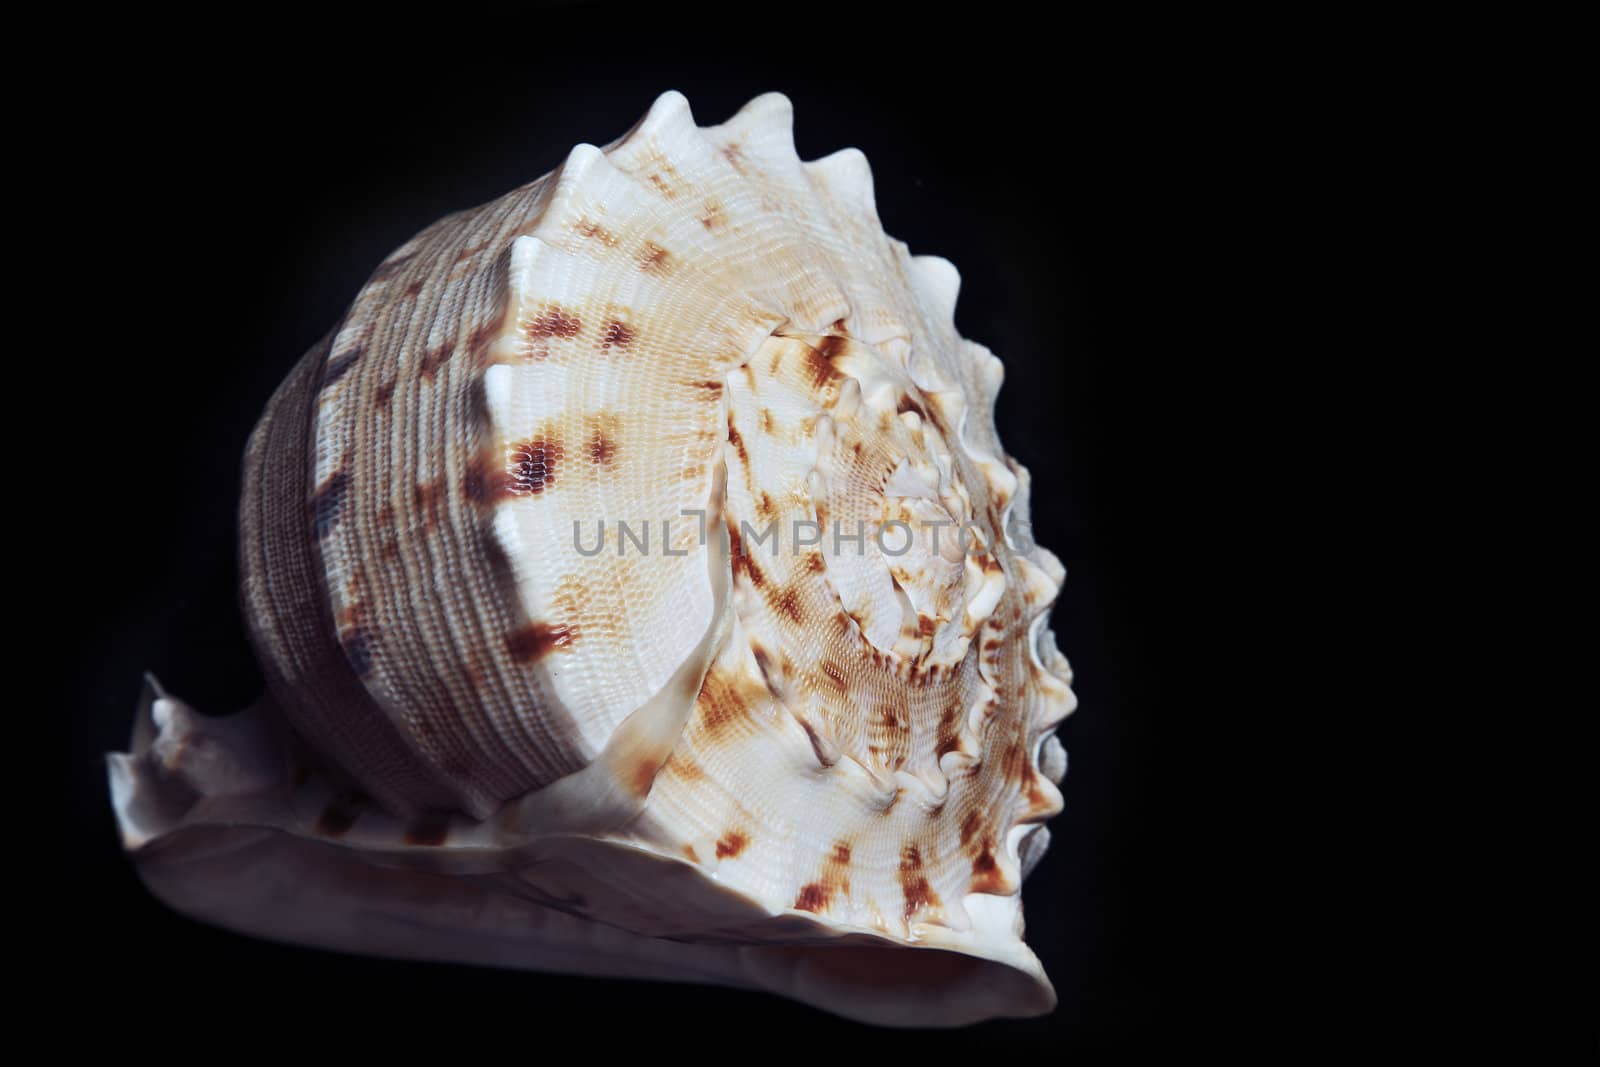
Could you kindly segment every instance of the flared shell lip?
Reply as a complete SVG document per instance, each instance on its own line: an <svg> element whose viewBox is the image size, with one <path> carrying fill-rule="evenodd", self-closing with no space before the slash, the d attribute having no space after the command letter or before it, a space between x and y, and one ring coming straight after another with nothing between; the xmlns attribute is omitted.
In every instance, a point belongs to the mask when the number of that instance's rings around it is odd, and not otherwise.
<svg viewBox="0 0 1600 1067"><path fill-rule="evenodd" d="M183 712L153 678L147 676L127 753L107 754L108 789L125 849L138 864L182 861L191 845L201 848L208 832L223 828L231 834L265 835L335 853L354 854L376 867L454 874L497 873L512 870L565 843L578 847L616 849L636 859L666 864L681 872L693 871L696 888L735 917L726 927L670 940L737 947L758 967L766 954L771 981L806 982L797 972L807 968L816 987L803 995L792 990L776 990L850 1016L851 970L861 971L867 957L854 957L850 967L828 962L824 954L860 950L931 951L972 960L974 981L988 964L1000 970L985 974L984 984L1008 986L1010 992L984 1015L1031 1016L1052 1010L1056 996L1039 960L1018 936L980 927L986 922L1010 925L1020 904L1016 895L970 894L964 903L975 924L965 932L930 923L912 924L909 936L795 908L775 906L718 878L716 871L642 842L562 832L512 844L496 840L492 820L476 823L483 840L436 846L364 844L359 834L330 841L300 825L287 798L264 793L208 798L181 778L181 768L157 754L165 734L175 733ZM878 966L901 975L896 981L913 982L919 974L883 957ZM584 916L641 938L653 936Z"/></svg>

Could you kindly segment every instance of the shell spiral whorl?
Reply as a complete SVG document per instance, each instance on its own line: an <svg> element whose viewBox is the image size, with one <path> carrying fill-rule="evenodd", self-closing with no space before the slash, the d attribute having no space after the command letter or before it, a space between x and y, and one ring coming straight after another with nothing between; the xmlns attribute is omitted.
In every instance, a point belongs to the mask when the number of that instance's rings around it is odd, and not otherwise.
<svg viewBox="0 0 1600 1067"><path fill-rule="evenodd" d="M459 904L500 886L496 907L540 909L541 944L510 963L583 971L553 946L583 943L601 974L671 972L767 988L876 1022L946 1023L1048 1010L1054 994L1021 934L1020 880L1043 851L1066 759L1052 731L1073 706L1069 671L1047 626L1063 568L1027 538L1028 474L1003 453L992 422L1001 361L955 332L956 270L883 235L865 157L853 149L803 164L793 148L788 100L763 95L722 126L697 129L681 95L665 93L633 131L605 149L580 144L554 174L427 228L380 265L340 325L303 360L272 399L247 449L241 527L245 615L285 731L283 778L199 779L151 738L208 727L161 693L132 756L112 756L112 779L130 848L165 839L199 855L243 824L268 832L283 869L318 869L301 842L340 845L344 863L425 871ZM310 919L233 914L156 862L143 865L148 883L177 906L256 932L368 951L508 962L455 920L430 910L440 940L399 949L371 931L333 935ZM207 801L176 816L161 795L176 774ZM948 950L951 965L898 963L910 946ZM347 890L327 889L323 907L353 909ZM398 915L421 907L385 897Z"/></svg>

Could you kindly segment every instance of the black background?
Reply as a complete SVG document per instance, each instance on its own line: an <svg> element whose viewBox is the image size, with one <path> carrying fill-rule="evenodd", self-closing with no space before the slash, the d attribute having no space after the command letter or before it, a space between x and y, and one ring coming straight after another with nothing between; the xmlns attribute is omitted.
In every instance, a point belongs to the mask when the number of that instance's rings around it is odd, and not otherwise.
<svg viewBox="0 0 1600 1067"><path fill-rule="evenodd" d="M1219 898L1258 892L1227 873L1221 828L1208 820L1223 787L1198 747L1201 731L1231 717L1226 685L1200 664L1226 637L1235 607L1201 597L1228 478L1214 447L1233 430L1206 405L1240 369L1233 338L1213 323L1196 291L1231 273L1241 255L1229 221L1237 192L1266 182L1272 122L1239 133L1227 110L1234 78L1185 27L1038 26L1023 19L989 30L913 12L877 25L818 10L691 14L650 24L603 5L573 4L473 23L436 12L425 27L335 38L318 30L282 38L242 23L207 45L140 44L104 66L65 184L89 223L72 268L82 303L59 325L63 336L94 328L94 386L68 429L92 455L90 509L59 540L89 544L72 569L93 588L93 609L74 611L58 696L62 754L51 770L69 854L54 897L73 914L64 981L91 983L103 1023L114 1033L164 1032L187 1046L216 1031L309 1046L308 1028L334 1027L378 1050L449 1030L468 1048L540 1055L552 1033L602 1049L678 1045L687 1055L763 1055L733 1035L752 1033L805 1054L1120 1056L1195 1045L1215 1030L1260 1032L1274 1025L1261 988L1286 979L1249 969L1243 933L1219 956ZM261 687L237 614L234 518L244 440L274 386L332 323L382 257L439 215L486 201L555 167L576 142L606 143L631 126L665 88L684 91L701 125L721 122L763 90L790 96L803 159L855 145L868 155L886 231L962 270L959 329L997 352L1008 368L996 415L1005 446L1034 474L1034 535L1069 568L1053 625L1076 674L1080 708L1059 731L1071 761L1051 851L1026 886L1028 937L1054 981L1062 1003L1050 1017L934 1034L873 1031L767 995L364 960L251 941L173 916L144 892L118 851L99 754L125 747L142 670L205 712L244 706Z"/></svg>

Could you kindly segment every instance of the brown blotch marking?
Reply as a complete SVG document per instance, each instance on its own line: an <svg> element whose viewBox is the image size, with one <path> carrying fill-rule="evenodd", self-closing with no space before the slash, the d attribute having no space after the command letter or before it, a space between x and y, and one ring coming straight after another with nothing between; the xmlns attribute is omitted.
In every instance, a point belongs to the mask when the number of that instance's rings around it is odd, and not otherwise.
<svg viewBox="0 0 1600 1067"><path fill-rule="evenodd" d="M455 262L459 263L473 257L479 252L488 247L489 241L484 241L466 248L459 252L455 258Z"/></svg>
<svg viewBox="0 0 1600 1067"><path fill-rule="evenodd" d="M417 297L423 289L424 282L419 279L408 284L405 290L407 296L413 298Z"/></svg>
<svg viewBox="0 0 1600 1067"><path fill-rule="evenodd" d="M1007 781L1015 782L1020 784L1025 783L1030 768L1025 749L1020 743L1013 741L1006 749L1002 762L1002 774Z"/></svg>
<svg viewBox="0 0 1600 1067"><path fill-rule="evenodd" d="M408 825L403 834L403 840L409 844L423 846L437 846L443 844L447 836L449 827L449 816L447 812L432 811L421 813Z"/></svg>
<svg viewBox="0 0 1600 1067"><path fill-rule="evenodd" d="M585 418L589 429L585 450L591 462L597 466L608 467L614 462L618 448L617 441L618 417L609 413L602 413Z"/></svg>
<svg viewBox="0 0 1600 1067"><path fill-rule="evenodd" d="M742 696L734 682L715 669L711 669L706 675L696 700L698 719L709 737L714 739L730 726L747 717L749 704Z"/></svg>
<svg viewBox="0 0 1600 1067"><path fill-rule="evenodd" d="M936 620L932 617L925 615L919 613L918 622L919 636L925 638L930 637L934 634L936 627Z"/></svg>
<svg viewBox="0 0 1600 1067"><path fill-rule="evenodd" d="M994 893L1003 892L1007 887L994 855L994 839L986 835L977 854L973 861L971 891Z"/></svg>
<svg viewBox="0 0 1600 1067"><path fill-rule="evenodd" d="M836 843L831 852L823 861L820 877L802 888L793 906L797 910L816 912L827 911L837 893L849 893L848 867L851 860L852 850L848 841L842 840Z"/></svg>
<svg viewBox="0 0 1600 1067"><path fill-rule="evenodd" d="M752 584L758 588L765 586L766 582L766 576L756 563L753 556L741 553L737 558L735 567L742 569Z"/></svg>
<svg viewBox="0 0 1600 1067"><path fill-rule="evenodd" d="M758 419L760 431L771 436L775 433L775 422L771 412L764 408L760 410Z"/></svg>
<svg viewBox="0 0 1600 1067"><path fill-rule="evenodd" d="M317 833L327 836L341 836L348 832L370 803L369 798L358 790L348 789L339 792L331 799L320 815L315 828Z"/></svg>
<svg viewBox="0 0 1600 1067"><path fill-rule="evenodd" d="M617 237L603 226L588 219L582 219L575 225L574 229L580 236L597 240L608 247L614 247L618 242Z"/></svg>
<svg viewBox="0 0 1600 1067"><path fill-rule="evenodd" d="M592 462L601 466L609 466L615 456L615 445L598 430L591 437L589 444L589 454Z"/></svg>
<svg viewBox="0 0 1600 1067"><path fill-rule="evenodd" d="M816 347L807 346L806 367L808 380L811 387L816 390L821 390L844 376L833 366L832 359L842 350L844 343L843 339L831 336L822 339Z"/></svg>
<svg viewBox="0 0 1600 1067"><path fill-rule="evenodd" d="M939 906L940 901L922 872L922 861L918 847L914 844L907 844L902 853L899 876L905 901L904 917L908 922L917 912L926 908Z"/></svg>
<svg viewBox="0 0 1600 1067"><path fill-rule="evenodd" d="M415 485L413 494L416 511L421 515L425 529L431 529L439 525L444 512L445 496L445 489L442 479L433 482Z"/></svg>
<svg viewBox="0 0 1600 1067"><path fill-rule="evenodd" d="M705 773L699 765L680 753L674 752L667 761L665 769L675 776L685 781L697 781L705 778Z"/></svg>
<svg viewBox="0 0 1600 1067"><path fill-rule="evenodd" d="M897 414L903 414L909 412L914 412L924 421L928 421L928 416L922 405L908 394L904 394L899 399L897 407Z"/></svg>
<svg viewBox="0 0 1600 1067"><path fill-rule="evenodd" d="M1021 783L1025 792L1030 810L1034 812L1047 809L1051 803L1041 787L1039 774L1032 759L1024 748L1022 756Z"/></svg>
<svg viewBox="0 0 1600 1067"><path fill-rule="evenodd" d="M660 172L652 172L645 177L656 190L668 199L675 199L677 191Z"/></svg>
<svg viewBox="0 0 1600 1067"><path fill-rule="evenodd" d="M798 591L795 587L791 586L781 591L772 602L774 608L797 624L801 621L802 615Z"/></svg>
<svg viewBox="0 0 1600 1067"><path fill-rule="evenodd" d="M493 505L507 493L507 478L503 467L490 461L481 455L475 455L469 462L463 478L463 492L467 499L480 506Z"/></svg>
<svg viewBox="0 0 1600 1067"><path fill-rule="evenodd" d="M700 862L696 851L693 846L689 844L685 844L682 848L684 855L692 862L697 864Z"/></svg>
<svg viewBox="0 0 1600 1067"><path fill-rule="evenodd" d="M701 225L709 231L713 231L725 224L726 218L721 204L714 200L707 200L704 206L706 212L700 216Z"/></svg>
<svg viewBox="0 0 1600 1067"><path fill-rule="evenodd" d="M960 838L960 844L964 847L977 835L982 827L983 819L981 812L975 809L967 814L963 819L959 829Z"/></svg>
<svg viewBox="0 0 1600 1067"><path fill-rule="evenodd" d="M806 552L805 559L805 566L813 573L819 574L824 572L826 568L826 563L822 553L815 551Z"/></svg>
<svg viewBox="0 0 1600 1067"><path fill-rule="evenodd" d="M853 631L852 620L847 611L841 609L834 616L834 625L840 636L844 638L851 638Z"/></svg>
<svg viewBox="0 0 1600 1067"><path fill-rule="evenodd" d="M824 859L820 877L803 888L793 907L797 910L818 912L828 909L837 893L849 894L848 866L851 858L851 847L848 841L838 841L829 855Z"/></svg>
<svg viewBox="0 0 1600 1067"><path fill-rule="evenodd" d="M542 622L529 622L506 637L508 651L512 658L519 663L535 662L556 651L570 651L577 638L577 628L567 624L550 624Z"/></svg>
<svg viewBox="0 0 1600 1067"><path fill-rule="evenodd" d="M421 361L419 372L424 379L431 380L442 366L452 358L455 349L453 344L446 342L425 351Z"/></svg>
<svg viewBox="0 0 1600 1067"><path fill-rule="evenodd" d="M359 345L333 357L325 365L321 384L321 388L327 388L345 376L363 356L365 351L364 347Z"/></svg>
<svg viewBox="0 0 1600 1067"><path fill-rule="evenodd" d="M819 765L826 767L830 767L837 761L837 757L830 758L826 750L822 739L817 729L809 720L797 717L799 722L807 736Z"/></svg>
<svg viewBox="0 0 1600 1067"><path fill-rule="evenodd" d="M878 705L877 710L884 728L888 730L897 731L902 729L901 714L901 709L892 703L884 702Z"/></svg>
<svg viewBox="0 0 1600 1067"><path fill-rule="evenodd" d="M744 833L737 830L729 830L716 842L715 854L718 859L737 857L749 843L749 837Z"/></svg>
<svg viewBox="0 0 1600 1067"><path fill-rule="evenodd" d="M646 240L638 256L639 267L643 271L660 276L668 274L672 269L671 254L667 249L653 241Z"/></svg>
<svg viewBox="0 0 1600 1067"><path fill-rule="evenodd" d="M748 467L750 462L747 448L743 438L737 427L730 423L727 430L728 440L739 456L743 464Z"/></svg>
<svg viewBox="0 0 1600 1067"><path fill-rule="evenodd" d="M829 908L835 889L830 885L819 882L813 882L803 886L792 907L796 910L819 913Z"/></svg>
<svg viewBox="0 0 1600 1067"><path fill-rule="evenodd" d="M602 341L602 350L609 350L613 348L629 348L635 340L636 334L632 328L619 320L611 320L605 330Z"/></svg>
<svg viewBox="0 0 1600 1067"><path fill-rule="evenodd" d="M719 394L724 387L722 381L710 380L705 380L689 383L692 388L702 389L714 395Z"/></svg>
<svg viewBox="0 0 1600 1067"><path fill-rule="evenodd" d="M844 671L834 663L825 660L820 663L821 674L829 680L841 695L848 693L848 686L847 677Z"/></svg>
<svg viewBox="0 0 1600 1067"><path fill-rule="evenodd" d="M506 492L515 495L538 495L555 482L558 467L564 457L564 448L553 433L546 432L524 441L506 447Z"/></svg>
<svg viewBox="0 0 1600 1067"><path fill-rule="evenodd" d="M468 337L466 348L469 353L476 354L485 351L501 333L501 323L496 320L478 325Z"/></svg>
<svg viewBox="0 0 1600 1067"><path fill-rule="evenodd" d="M554 305L550 305L527 326L527 335L531 340L538 341L552 337L567 338L575 337L581 332L582 324L578 316Z"/></svg>
<svg viewBox="0 0 1600 1067"><path fill-rule="evenodd" d="M937 732L936 758L941 758L946 754L960 747L959 729L960 705L952 704L942 713Z"/></svg>
<svg viewBox="0 0 1600 1067"><path fill-rule="evenodd" d="M774 666L771 656L765 649L752 644L752 654L762 678L764 686L775 698L781 698L774 679ZM812 744L815 745L815 737Z"/></svg>
<svg viewBox="0 0 1600 1067"><path fill-rule="evenodd" d="M763 518L772 518L776 513L776 508L769 494L762 490L756 503L756 509L759 516Z"/></svg>
<svg viewBox="0 0 1600 1067"><path fill-rule="evenodd" d="M387 407L391 401L396 385L393 379L377 386L374 392L374 401L377 407L381 409Z"/></svg>

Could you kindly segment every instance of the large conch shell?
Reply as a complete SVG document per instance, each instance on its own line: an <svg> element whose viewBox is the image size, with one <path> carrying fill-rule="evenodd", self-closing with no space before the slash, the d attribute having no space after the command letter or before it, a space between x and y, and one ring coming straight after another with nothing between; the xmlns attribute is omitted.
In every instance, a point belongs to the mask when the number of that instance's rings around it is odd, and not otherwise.
<svg viewBox="0 0 1600 1067"><path fill-rule="evenodd" d="M243 714L208 719L149 683L130 753L109 756L110 785L125 844L150 890L180 912L250 934L362 953L769 989L853 1018L895 1025L948 1025L1049 1011L1055 993L1022 937L1021 878L1043 852L1066 760L1052 730L1073 707L1069 672L1046 622L1064 570L1025 536L1029 478L1001 449L992 422L1001 361L954 330L957 270L884 236L865 158L853 149L803 164L793 148L789 101L762 95L722 126L698 129L681 94L665 93L636 128L606 149L580 144L553 175L427 228L378 267L339 327L305 357L269 403L245 454L241 533L244 609L270 694Z"/></svg>

